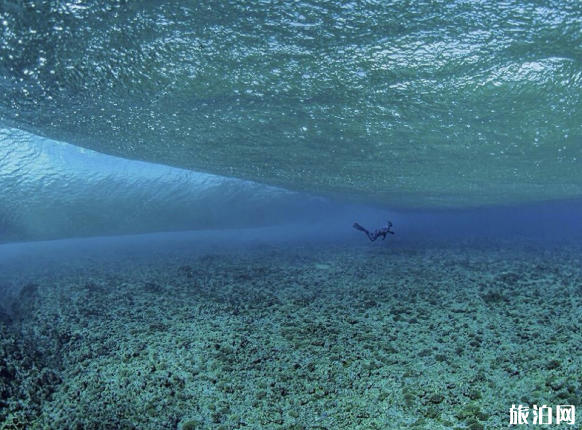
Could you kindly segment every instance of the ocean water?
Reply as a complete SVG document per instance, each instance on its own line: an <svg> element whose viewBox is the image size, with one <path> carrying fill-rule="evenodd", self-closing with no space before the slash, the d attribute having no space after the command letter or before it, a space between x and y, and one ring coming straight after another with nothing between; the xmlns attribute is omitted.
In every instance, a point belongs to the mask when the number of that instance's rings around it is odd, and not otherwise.
<svg viewBox="0 0 582 430"><path fill-rule="evenodd" d="M387 429L428 429L579 428L582 411L582 56L582 3L575 1L242 1L4 0L0 2L0 430ZM388 224L392 230L374 241L352 225L356 222L372 232Z"/></svg>

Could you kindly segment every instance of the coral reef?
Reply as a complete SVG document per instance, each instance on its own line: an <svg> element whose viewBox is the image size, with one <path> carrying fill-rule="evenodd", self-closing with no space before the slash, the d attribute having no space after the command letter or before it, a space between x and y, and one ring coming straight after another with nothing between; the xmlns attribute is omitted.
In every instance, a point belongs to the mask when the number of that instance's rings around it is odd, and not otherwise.
<svg viewBox="0 0 582 430"><path fill-rule="evenodd" d="M5 324L0 321L0 429L25 429L29 428L41 411L43 406L49 399L56 386L61 382L56 369L51 368L35 348L33 343L25 339Z"/></svg>
<svg viewBox="0 0 582 430"><path fill-rule="evenodd" d="M234 246L222 251L208 252L201 248L169 250L138 258L131 253L100 262L90 258L36 275L33 289L26 278L14 309L16 321L8 328L0 324L0 417L13 422L3 428L56 429L333 429L495 429L507 425L511 404L581 405L582 379L580 375L582 340L582 250L575 246L544 250L507 243L374 247L335 243L315 244Z"/></svg>

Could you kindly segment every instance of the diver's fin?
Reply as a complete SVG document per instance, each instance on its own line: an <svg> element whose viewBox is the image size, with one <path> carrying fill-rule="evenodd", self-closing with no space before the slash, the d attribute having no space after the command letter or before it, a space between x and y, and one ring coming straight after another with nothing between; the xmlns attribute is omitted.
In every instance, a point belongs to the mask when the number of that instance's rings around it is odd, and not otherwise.
<svg viewBox="0 0 582 430"><path fill-rule="evenodd" d="M354 223L352 227L356 229L367 233L368 235L369 231L357 223Z"/></svg>

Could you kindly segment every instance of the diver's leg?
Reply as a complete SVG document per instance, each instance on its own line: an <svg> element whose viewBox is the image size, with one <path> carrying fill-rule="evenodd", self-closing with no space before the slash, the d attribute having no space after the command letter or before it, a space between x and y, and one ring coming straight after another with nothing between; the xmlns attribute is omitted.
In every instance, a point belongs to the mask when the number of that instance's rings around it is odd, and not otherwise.
<svg viewBox="0 0 582 430"><path fill-rule="evenodd" d="M352 227L360 231L363 231L369 239L372 242L376 240L378 236L377 236L373 233L370 232L366 229L357 223L354 223Z"/></svg>
<svg viewBox="0 0 582 430"><path fill-rule="evenodd" d="M363 231L370 240L373 241L376 239L371 237L373 237L373 234L371 233L366 229L357 223L354 223L352 227L360 231Z"/></svg>

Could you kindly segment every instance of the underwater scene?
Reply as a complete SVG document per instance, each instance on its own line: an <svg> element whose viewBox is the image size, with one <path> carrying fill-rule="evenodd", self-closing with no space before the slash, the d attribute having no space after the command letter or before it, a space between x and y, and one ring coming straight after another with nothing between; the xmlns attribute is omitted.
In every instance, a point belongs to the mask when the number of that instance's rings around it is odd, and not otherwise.
<svg viewBox="0 0 582 430"><path fill-rule="evenodd" d="M0 0L0 430L375 430L581 429L582 417L582 4L577 0L302 0L282 1L260 0Z"/></svg>

